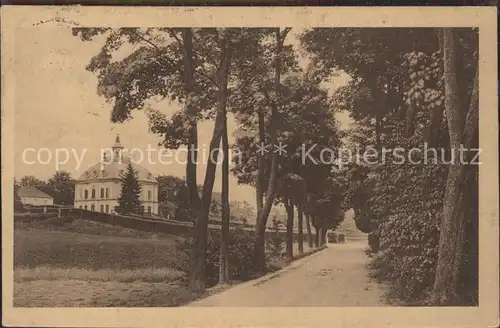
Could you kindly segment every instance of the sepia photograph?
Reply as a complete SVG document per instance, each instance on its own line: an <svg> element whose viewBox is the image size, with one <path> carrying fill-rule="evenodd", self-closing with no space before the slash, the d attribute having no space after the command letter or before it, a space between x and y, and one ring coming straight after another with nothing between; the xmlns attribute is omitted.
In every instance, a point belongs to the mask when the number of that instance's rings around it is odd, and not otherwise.
<svg viewBox="0 0 500 328"><path fill-rule="evenodd" d="M291 8L129 8L69 7L2 7L2 203L4 312L10 323L62 326L157 326L242 326L330 327L335 316L343 326L439 324L490 327L498 320L499 252L496 8L381 8L350 8L307 9Z"/></svg>

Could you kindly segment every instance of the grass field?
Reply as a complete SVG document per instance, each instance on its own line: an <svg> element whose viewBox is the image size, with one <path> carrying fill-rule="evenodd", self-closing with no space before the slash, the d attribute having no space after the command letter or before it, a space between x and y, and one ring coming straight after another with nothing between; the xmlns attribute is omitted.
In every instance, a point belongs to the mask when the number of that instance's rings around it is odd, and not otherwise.
<svg viewBox="0 0 500 328"><path fill-rule="evenodd" d="M96 306L174 306L190 300L195 297L187 292L182 281L185 276L183 269L184 261L175 246L182 241L181 237L163 234L155 234L82 220L64 223L48 220L35 223L16 223L14 233L14 304L21 307Z"/></svg>
<svg viewBox="0 0 500 328"><path fill-rule="evenodd" d="M154 268L174 268L179 264L176 260L176 249L177 237L153 239L96 235L34 229L32 230L16 230L14 234L14 267L33 268L49 265L54 268L75 268L91 270L100 270L105 269L120 270Z"/></svg>
<svg viewBox="0 0 500 328"><path fill-rule="evenodd" d="M134 230L80 219L65 222L55 218L36 222L16 222L14 232L14 305L20 307L107 306L178 306L198 297L187 292L185 285L187 262L186 254L180 251L177 246L185 238L172 235ZM294 246L294 255L298 255L297 245ZM308 247L305 243L303 251L308 252ZM285 265L284 261L277 266Z"/></svg>

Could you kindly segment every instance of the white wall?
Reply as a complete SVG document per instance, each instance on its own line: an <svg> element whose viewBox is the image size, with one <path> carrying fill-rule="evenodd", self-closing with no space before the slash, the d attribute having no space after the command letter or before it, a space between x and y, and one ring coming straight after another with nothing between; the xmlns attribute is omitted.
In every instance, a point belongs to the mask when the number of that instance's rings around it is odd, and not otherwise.
<svg viewBox="0 0 500 328"><path fill-rule="evenodd" d="M106 204L109 208L109 212L113 212L115 207L118 205L118 199L121 194L121 185L119 181L96 181L92 182L78 182L75 187L75 199L74 206L77 208L85 208L87 205L87 210L91 210L93 204L95 211L101 211L101 204L104 208L104 212L106 212ZM148 207L151 207L151 213L158 214L158 185L149 183L141 183L142 191L140 197L146 213L148 212ZM95 189L95 198L92 200L92 189ZM104 188L104 197L101 197L101 188ZM85 189L88 193L88 198L85 200ZM108 197L106 197L106 187L108 190ZM148 197L148 190L150 193L150 197Z"/></svg>
<svg viewBox="0 0 500 328"><path fill-rule="evenodd" d="M44 205L53 205L53 198L49 198L31 197L20 197L23 204L33 205L37 206Z"/></svg>

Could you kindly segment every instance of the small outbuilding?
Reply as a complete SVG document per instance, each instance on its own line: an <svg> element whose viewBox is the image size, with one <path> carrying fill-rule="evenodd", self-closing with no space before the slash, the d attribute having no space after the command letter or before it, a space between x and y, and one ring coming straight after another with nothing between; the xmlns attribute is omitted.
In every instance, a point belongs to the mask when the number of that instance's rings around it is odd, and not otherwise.
<svg viewBox="0 0 500 328"><path fill-rule="evenodd" d="M23 204L26 205L40 206L49 205L53 205L54 202L53 197L34 187L24 186L18 187L17 193Z"/></svg>

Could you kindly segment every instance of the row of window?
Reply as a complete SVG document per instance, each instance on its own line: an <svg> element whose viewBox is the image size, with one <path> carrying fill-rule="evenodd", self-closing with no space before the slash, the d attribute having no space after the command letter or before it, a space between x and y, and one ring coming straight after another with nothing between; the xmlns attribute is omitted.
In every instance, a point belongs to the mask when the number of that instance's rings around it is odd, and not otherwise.
<svg viewBox="0 0 500 328"><path fill-rule="evenodd" d="M110 213L110 209L109 204L103 205L102 203L100 206L100 212ZM79 208L82 209L88 210L88 205L80 205ZM152 210L151 206L149 206L147 207L147 211L150 215L152 211ZM95 211L95 206L93 203L90 207L90 211Z"/></svg>
<svg viewBox="0 0 500 328"><path fill-rule="evenodd" d="M110 197L109 190L109 188L100 188L100 197L101 199L108 198ZM86 188L84 191L84 199L89 199L89 192ZM96 189L92 189L91 194L91 198L94 199L96 198Z"/></svg>
<svg viewBox="0 0 500 328"><path fill-rule="evenodd" d="M110 197L109 192L109 188L100 188L100 198L103 199L107 199ZM96 190L94 189L92 189L91 195L91 199L95 199L96 197ZM84 199L88 199L89 195L88 190L84 190ZM152 200L152 194L151 190L148 190L148 200Z"/></svg>

